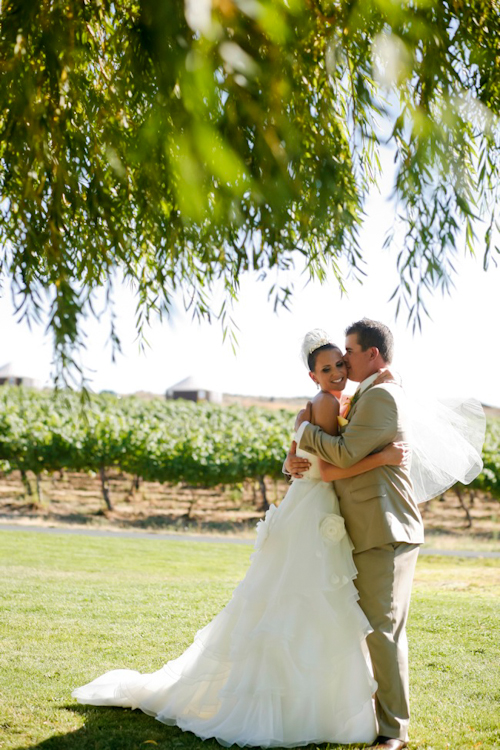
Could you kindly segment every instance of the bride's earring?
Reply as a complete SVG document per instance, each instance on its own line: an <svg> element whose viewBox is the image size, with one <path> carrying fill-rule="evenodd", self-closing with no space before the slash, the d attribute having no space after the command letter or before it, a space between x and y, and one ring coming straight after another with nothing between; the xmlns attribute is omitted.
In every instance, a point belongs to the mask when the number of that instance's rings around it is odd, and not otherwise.
<svg viewBox="0 0 500 750"><path fill-rule="evenodd" d="M319 383L316 383L316 384L318 391L320 387Z"/></svg>

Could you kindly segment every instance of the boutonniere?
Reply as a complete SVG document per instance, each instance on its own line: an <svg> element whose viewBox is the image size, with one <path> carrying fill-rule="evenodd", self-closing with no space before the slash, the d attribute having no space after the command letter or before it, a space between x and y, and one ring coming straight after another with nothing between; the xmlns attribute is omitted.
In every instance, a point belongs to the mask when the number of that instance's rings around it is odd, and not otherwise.
<svg viewBox="0 0 500 750"><path fill-rule="evenodd" d="M347 396L342 406L341 413L337 418L338 423L339 427L345 427L349 422L348 416L360 396L359 390L357 390L353 396Z"/></svg>

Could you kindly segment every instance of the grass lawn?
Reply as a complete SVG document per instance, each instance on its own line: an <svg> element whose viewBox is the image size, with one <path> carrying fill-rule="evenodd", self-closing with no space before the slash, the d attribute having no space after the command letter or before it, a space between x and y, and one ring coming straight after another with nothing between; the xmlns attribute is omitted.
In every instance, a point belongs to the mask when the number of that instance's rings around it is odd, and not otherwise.
<svg viewBox="0 0 500 750"><path fill-rule="evenodd" d="M79 706L70 696L72 689L109 669L127 666L145 672L157 670L167 659L177 656L190 643L194 632L209 621L224 605L247 568L251 547L237 545L46 535L30 532L0 532L0 747L52 750L125 750L153 748L187 750L221 750L217 742L200 740L136 711ZM412 750L500 749L500 560L422 557L418 564L409 629L412 671Z"/></svg>

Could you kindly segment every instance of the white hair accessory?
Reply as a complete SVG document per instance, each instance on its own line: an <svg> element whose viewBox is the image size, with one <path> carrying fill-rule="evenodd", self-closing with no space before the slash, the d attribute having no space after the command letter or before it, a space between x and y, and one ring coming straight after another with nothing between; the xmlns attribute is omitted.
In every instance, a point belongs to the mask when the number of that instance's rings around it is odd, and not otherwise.
<svg viewBox="0 0 500 750"><path fill-rule="evenodd" d="M321 329L314 329L305 334L301 351L302 360L309 371L310 370L308 361L309 355L317 349L328 344L335 347L335 344L325 331Z"/></svg>

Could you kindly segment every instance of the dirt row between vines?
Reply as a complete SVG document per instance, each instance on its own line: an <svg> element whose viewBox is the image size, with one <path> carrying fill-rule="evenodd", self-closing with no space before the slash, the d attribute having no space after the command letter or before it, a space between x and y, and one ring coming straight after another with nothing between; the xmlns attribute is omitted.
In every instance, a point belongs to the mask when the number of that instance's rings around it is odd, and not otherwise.
<svg viewBox="0 0 500 750"><path fill-rule="evenodd" d="M41 499L37 498L35 480L31 478L33 494L29 496L18 472L0 478L0 521L15 523L82 526L96 528L139 529L154 531L184 531L248 536L254 532L256 522L263 516L261 487L255 482L248 482L241 486L229 486L206 489L187 486L142 482L136 488L133 478L116 471L110 471L109 488L113 511L106 510L102 497L99 477L81 473L65 473L61 475L43 476L41 484ZM500 536L500 502L478 495L471 501L468 493L463 497L472 521L471 529L464 510L453 492L449 492L442 501L436 499L422 507L427 532L453 537L457 541L473 538L495 545ZM266 494L269 503L279 503L288 488L286 482L266 480Z"/></svg>

